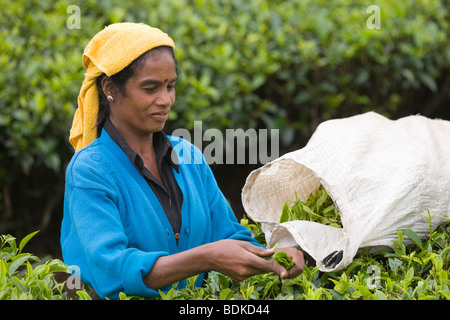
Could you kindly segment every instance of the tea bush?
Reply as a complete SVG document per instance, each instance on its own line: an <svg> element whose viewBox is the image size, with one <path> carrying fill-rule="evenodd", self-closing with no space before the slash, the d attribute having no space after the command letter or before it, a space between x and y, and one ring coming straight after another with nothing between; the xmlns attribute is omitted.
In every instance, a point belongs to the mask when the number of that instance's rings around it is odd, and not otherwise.
<svg viewBox="0 0 450 320"><path fill-rule="evenodd" d="M28 242L37 232L28 235L21 240L18 247L14 237L10 235L2 235L0 238L0 300L63 300L67 299L67 292L64 287L64 282L59 282L55 280L55 275L62 272L69 273L69 267L58 259L49 259L44 262L37 257L29 253L22 252L23 248ZM79 297L83 298L90 297L86 290L82 289L77 292Z"/></svg>
<svg viewBox="0 0 450 320"><path fill-rule="evenodd" d="M424 242L411 230L398 230L398 239L394 241L394 249L384 252L370 253L369 247L365 249L342 271L326 273L320 272L317 267L307 265L302 273L295 278L282 280L274 273L256 275L237 283L224 275L211 270L203 287L195 287L196 277L188 278L186 287L182 289L175 289L176 285L166 293L161 292L161 297L153 300L335 300L450 300L450 225L442 226L433 231L431 227L432 216L429 212L425 218L430 222L430 237ZM58 259L49 259L44 262L32 254L23 252L24 246L37 232L25 236L17 246L15 238L9 235L0 236L0 300L59 300L74 299L91 300L89 290L85 288L78 290L75 297L70 297L64 287L65 282L59 282L54 279L57 272L69 273L69 267ZM254 238L264 244L264 235L259 224L251 223L244 218L240 223L249 228ZM142 297L130 296L120 293L119 300L142 300ZM413 241L414 245L405 246L403 239L407 237Z"/></svg>
<svg viewBox="0 0 450 320"><path fill-rule="evenodd" d="M207 281L203 288L194 287L195 277L189 279L187 287L183 289L172 289L166 293L161 293L161 299L174 300L450 300L450 225L440 226L435 230L431 230L431 222L432 216L429 212L423 217L429 221L430 228L430 237L423 243L411 229L397 231L398 239L394 241L394 249L370 254L370 248L363 249L347 267L340 271L326 273L320 272L318 268L310 265L305 267L303 272L295 278L282 280L274 273L257 275L240 282L235 282L223 275L213 271L209 272ZM249 228L256 239L262 232L260 226L244 219L240 222ZM405 246L403 239L409 237L415 244ZM120 299L142 299L121 294Z"/></svg>
<svg viewBox="0 0 450 320"><path fill-rule="evenodd" d="M450 99L449 1L377 1L381 11L381 29L368 29L366 22L370 15L367 11L367 1L339 0L334 1L212 0L121 1L117 0L95 1L3 0L0 15L0 141L0 182L2 186L0 208L2 222L0 232L27 228L44 228L51 219L51 214L62 195L65 167L73 152L67 140L79 90L83 79L82 52L89 40L107 24L124 21L142 22L159 27L169 33L176 42L180 73L176 102L166 129L169 133L180 127L192 129L194 120L204 120L203 128L279 128L283 152L300 147L321 120L358 113L371 109L395 117L412 113L449 116L446 107ZM80 29L69 29L66 24L72 13L66 10L73 5L80 7Z"/></svg>
<svg viewBox="0 0 450 320"><path fill-rule="evenodd" d="M417 242L418 237L410 230L398 231L398 238L395 242L395 250L371 254L363 250L359 256L354 259L352 263L340 272L322 273L315 267L307 266L300 275L292 279L280 280L278 276L272 273L254 276L238 283L232 281L223 275L215 272L210 272L207 283L204 288L196 288L192 285L180 290L171 290L166 294L162 294L162 299L241 299L260 300L264 299L291 300L390 300L431 300L450 300L450 237L450 227L440 227L431 233L430 237L425 243ZM418 244L407 247L402 243L406 233ZM250 230L255 231L254 224Z"/></svg>

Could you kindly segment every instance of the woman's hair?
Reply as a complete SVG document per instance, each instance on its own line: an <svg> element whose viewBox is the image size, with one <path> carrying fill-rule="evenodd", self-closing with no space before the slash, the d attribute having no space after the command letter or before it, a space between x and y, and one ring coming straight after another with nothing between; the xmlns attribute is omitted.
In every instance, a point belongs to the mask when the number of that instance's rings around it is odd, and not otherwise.
<svg viewBox="0 0 450 320"><path fill-rule="evenodd" d="M113 84L113 85L117 87L124 96L125 94L125 86L127 81L141 68L145 61L149 53L154 51L163 49L165 50L169 50L174 58L175 64L177 67L177 60L176 60L173 48L166 46L161 46L152 49L146 52L140 56L131 63L121 71L109 77ZM97 78L96 83L98 93L99 103L99 108L97 121L96 125L97 129L97 137L101 136L101 132L106 121L109 117L110 113L110 108L109 103L106 96L103 91L102 86L102 80L108 75L104 74ZM176 70L176 71L178 75L178 70Z"/></svg>

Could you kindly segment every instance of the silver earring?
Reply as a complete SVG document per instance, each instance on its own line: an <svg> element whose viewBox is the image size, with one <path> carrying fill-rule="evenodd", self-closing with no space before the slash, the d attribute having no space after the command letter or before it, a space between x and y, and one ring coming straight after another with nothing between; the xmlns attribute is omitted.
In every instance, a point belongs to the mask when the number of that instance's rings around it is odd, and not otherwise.
<svg viewBox="0 0 450 320"><path fill-rule="evenodd" d="M114 102L114 98L112 96L108 95L107 98L108 101L110 102Z"/></svg>

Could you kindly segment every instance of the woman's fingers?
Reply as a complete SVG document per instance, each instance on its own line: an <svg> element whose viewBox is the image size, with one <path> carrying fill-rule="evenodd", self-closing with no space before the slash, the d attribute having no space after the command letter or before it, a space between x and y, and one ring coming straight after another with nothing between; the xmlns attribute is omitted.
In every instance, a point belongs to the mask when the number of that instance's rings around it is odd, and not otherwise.
<svg viewBox="0 0 450 320"><path fill-rule="evenodd" d="M270 272L276 272L282 279L295 277L302 272L305 264L303 252L292 247L278 249L277 252L281 251L286 252L294 263L294 265L290 270L286 270L283 266L275 262L273 256L275 252L271 249L267 249L250 243L245 241L233 240L228 239L219 241L215 243L216 247L215 253L220 253L218 261L215 265L218 271L228 276L235 281L240 281L254 275Z"/></svg>
<svg viewBox="0 0 450 320"><path fill-rule="evenodd" d="M246 250L260 257L265 258L271 257L275 252L271 249L268 249L258 246L248 243L245 243Z"/></svg>
<svg viewBox="0 0 450 320"><path fill-rule="evenodd" d="M291 278L295 277L300 274L303 270L305 263L304 259L303 252L292 247L286 248L281 248L276 252L286 252L294 263L293 267L291 269L287 270L281 265L277 263L274 263L273 270L276 273L283 279L287 278Z"/></svg>
<svg viewBox="0 0 450 320"><path fill-rule="evenodd" d="M288 271L288 277L290 278L295 277L300 274L303 270L305 265L305 261L304 257L303 252L294 248L290 248L293 249L291 258L294 263L295 263L293 267Z"/></svg>

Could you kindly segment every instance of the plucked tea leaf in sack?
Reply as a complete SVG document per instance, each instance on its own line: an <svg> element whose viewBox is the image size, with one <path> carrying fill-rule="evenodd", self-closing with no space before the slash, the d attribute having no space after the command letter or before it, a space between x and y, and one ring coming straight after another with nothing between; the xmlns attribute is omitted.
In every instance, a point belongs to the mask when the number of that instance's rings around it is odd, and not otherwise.
<svg viewBox="0 0 450 320"><path fill-rule="evenodd" d="M303 220L312 221L335 227L342 227L339 213L331 198L323 186L321 186L311 194L305 202L297 199L293 202L288 199L282 209L282 214L280 218L280 223L296 220Z"/></svg>

